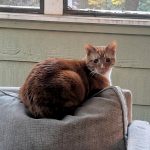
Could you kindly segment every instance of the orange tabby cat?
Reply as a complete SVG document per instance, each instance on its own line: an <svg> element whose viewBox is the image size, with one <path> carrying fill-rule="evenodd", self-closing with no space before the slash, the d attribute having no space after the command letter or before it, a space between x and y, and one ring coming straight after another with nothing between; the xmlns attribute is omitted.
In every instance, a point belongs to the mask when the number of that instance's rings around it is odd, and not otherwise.
<svg viewBox="0 0 150 150"><path fill-rule="evenodd" d="M50 58L46 60L35 65L35 66L30 73L21 88L19 93L21 101L22 101L34 118L52 118L59 119L63 118L66 114L73 114L76 108L82 104L89 96L93 94L97 91L101 90L111 85L110 76L112 67L115 62L116 45L114 42L104 47L97 47L90 45L86 45L85 49L86 51L86 56L84 60L70 60L58 58Z"/></svg>

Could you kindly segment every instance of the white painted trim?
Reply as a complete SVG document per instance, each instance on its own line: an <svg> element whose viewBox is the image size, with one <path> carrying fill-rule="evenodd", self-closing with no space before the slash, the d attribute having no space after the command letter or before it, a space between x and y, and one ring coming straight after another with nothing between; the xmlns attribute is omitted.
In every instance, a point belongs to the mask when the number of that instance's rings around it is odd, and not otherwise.
<svg viewBox="0 0 150 150"><path fill-rule="evenodd" d="M63 0L44 0L44 14L58 15L62 15L63 13Z"/></svg>
<svg viewBox="0 0 150 150"><path fill-rule="evenodd" d="M72 16L68 16L62 15L64 16L56 15L50 15L32 14L14 13L0 13L0 20L6 19L7 20L23 20L32 21L55 22L61 22L74 23L78 23L95 24L103 24L120 25L127 25L146 26L150 26L150 20L148 19L133 19L115 18L108 18L92 17Z"/></svg>

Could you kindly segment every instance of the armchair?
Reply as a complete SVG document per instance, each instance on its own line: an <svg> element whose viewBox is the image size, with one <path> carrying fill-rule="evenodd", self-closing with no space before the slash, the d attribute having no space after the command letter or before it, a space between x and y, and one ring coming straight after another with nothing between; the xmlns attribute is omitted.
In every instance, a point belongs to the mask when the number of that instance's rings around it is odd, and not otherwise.
<svg viewBox="0 0 150 150"><path fill-rule="evenodd" d="M148 122L135 120L136 121L132 121L132 101L131 92L128 90L124 90L119 87L113 86L101 91L97 93L92 97L84 103L84 105L78 108L74 116L66 116L63 120L47 119L46 118L40 119L35 119L30 117L27 113L26 109L22 103L18 99L18 93L19 87L0 87L0 149L3 150L51 150L77 150L127 150L150 150L150 126Z"/></svg>

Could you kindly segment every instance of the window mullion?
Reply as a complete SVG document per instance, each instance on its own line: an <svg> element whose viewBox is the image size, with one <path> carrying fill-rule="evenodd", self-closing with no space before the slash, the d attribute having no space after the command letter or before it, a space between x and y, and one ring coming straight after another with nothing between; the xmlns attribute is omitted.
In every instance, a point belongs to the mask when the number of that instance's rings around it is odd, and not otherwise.
<svg viewBox="0 0 150 150"><path fill-rule="evenodd" d="M60 15L64 14L63 13L63 0L44 0L44 14Z"/></svg>

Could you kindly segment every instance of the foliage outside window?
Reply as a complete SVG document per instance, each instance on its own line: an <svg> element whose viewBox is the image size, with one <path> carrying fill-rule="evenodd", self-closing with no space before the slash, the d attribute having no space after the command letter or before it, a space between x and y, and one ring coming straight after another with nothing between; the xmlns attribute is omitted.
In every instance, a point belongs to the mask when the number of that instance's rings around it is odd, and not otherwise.
<svg viewBox="0 0 150 150"><path fill-rule="evenodd" d="M111 15L117 15L134 16L144 16L149 18L150 16L150 0L68 0L66 5L67 10L77 12L88 14L103 15L107 14Z"/></svg>
<svg viewBox="0 0 150 150"><path fill-rule="evenodd" d="M4 0L0 0L0 11L16 12L23 12L38 13L42 13L43 11L43 0L6 0L8 1Z"/></svg>

